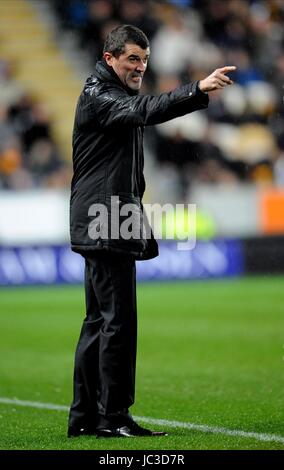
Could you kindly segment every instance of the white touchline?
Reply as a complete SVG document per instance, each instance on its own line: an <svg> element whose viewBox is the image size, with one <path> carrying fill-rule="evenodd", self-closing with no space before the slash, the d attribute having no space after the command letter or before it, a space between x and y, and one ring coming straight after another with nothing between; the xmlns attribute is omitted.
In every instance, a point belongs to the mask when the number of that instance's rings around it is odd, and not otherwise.
<svg viewBox="0 0 284 470"><path fill-rule="evenodd" d="M221 427L217 427L213 426L196 424L188 422L172 421L171 420L157 419L145 417L134 416L134 419L150 424L175 428L181 428L193 430L205 433L220 434L237 437L250 438L260 441L284 443L284 437L273 434L251 432L239 430L233 430ZM53 410L62 411L68 411L70 408L64 405L60 405L30 401L25 401L14 398L13 399L4 397L0 397L0 404L3 404L19 406Z"/></svg>

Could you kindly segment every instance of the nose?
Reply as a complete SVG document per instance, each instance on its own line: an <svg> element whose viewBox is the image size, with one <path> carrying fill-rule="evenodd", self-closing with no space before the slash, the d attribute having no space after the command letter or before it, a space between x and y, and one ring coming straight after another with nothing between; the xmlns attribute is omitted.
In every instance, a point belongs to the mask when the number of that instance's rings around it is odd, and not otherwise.
<svg viewBox="0 0 284 470"><path fill-rule="evenodd" d="M139 62L141 63L137 64L136 71L140 73L144 73L146 69L147 65L147 64L142 61Z"/></svg>

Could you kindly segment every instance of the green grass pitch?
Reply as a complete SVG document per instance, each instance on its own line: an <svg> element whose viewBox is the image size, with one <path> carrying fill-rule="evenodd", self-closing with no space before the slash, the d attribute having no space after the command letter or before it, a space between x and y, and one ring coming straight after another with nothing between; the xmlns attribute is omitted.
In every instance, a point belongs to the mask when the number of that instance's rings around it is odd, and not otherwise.
<svg viewBox="0 0 284 470"><path fill-rule="evenodd" d="M162 426L169 434L166 438L98 439L91 437L66 439L67 411L46 409L3 403L4 398L69 406L72 396L72 375L74 350L84 314L84 295L82 286L69 287L0 289L0 449L97 449L101 450L128 449L156 450L199 449L284 449L284 412L283 408L284 370L284 277L262 277L219 281L140 284L138 288L139 338L138 349L136 402L131 411L134 416L202 425L210 428L175 427L174 423ZM262 434L278 436L278 440L260 440ZM242 435L236 431L257 433L254 437L247 434ZM161 426L151 424L152 428L161 429Z"/></svg>

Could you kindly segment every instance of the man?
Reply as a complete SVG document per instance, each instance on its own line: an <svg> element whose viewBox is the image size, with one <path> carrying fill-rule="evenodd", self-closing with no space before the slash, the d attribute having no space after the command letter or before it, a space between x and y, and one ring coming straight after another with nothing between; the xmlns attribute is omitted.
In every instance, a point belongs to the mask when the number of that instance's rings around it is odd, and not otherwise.
<svg viewBox="0 0 284 470"><path fill-rule="evenodd" d="M164 435L141 427L130 416L129 407L134 403L137 327L135 261L153 258L158 255L158 247L150 230L147 237L141 229L138 236L129 236L121 229L125 221L126 211L123 218L123 207L134 207L134 225L145 219L141 202L145 188L143 172L143 129L145 125L154 125L208 106L208 91L222 88L233 83L225 74L235 67L220 68L203 80L188 84L173 91L159 96L139 95L150 52L148 39L142 31L130 25L122 25L110 32L105 42L102 61L97 62L94 74L88 78L77 105L73 136L73 175L70 213L72 249L85 257L85 280L86 314L75 356L74 385L74 398L70 409L68 437L92 434L107 437L123 436L127 437ZM120 208L118 215L113 220L111 213Z"/></svg>

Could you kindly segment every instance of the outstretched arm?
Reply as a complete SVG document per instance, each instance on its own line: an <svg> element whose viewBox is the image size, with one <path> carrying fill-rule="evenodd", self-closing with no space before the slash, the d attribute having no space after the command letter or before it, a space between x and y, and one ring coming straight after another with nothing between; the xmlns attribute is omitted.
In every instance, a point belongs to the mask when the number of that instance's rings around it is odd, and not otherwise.
<svg viewBox="0 0 284 470"><path fill-rule="evenodd" d="M109 89L104 92L90 97L92 108L100 124L104 127L115 125L145 126L159 124L175 118L195 111L201 109L207 108L208 104L208 96L200 92L197 80L167 93L163 93L157 96L147 95L129 96L118 87L113 87L109 92ZM86 106L90 103L88 99Z"/></svg>
<svg viewBox="0 0 284 470"><path fill-rule="evenodd" d="M180 116L190 113L197 110L207 108L208 104L208 97L204 93L223 88L228 85L232 85L233 82L226 74L237 69L235 66L227 66L215 70L212 74L202 80L185 85L167 93L163 93L158 96L147 95L129 96L122 92L120 88L116 86L96 95L91 95L91 106L100 124L105 127L113 125L145 126L159 124ZM88 99L85 106L90 107Z"/></svg>
<svg viewBox="0 0 284 470"><path fill-rule="evenodd" d="M225 66L225 67L217 69L214 72L204 79L199 81L199 87L202 92L208 92L223 88L234 83L226 74L232 71L235 71L237 67L235 66Z"/></svg>

